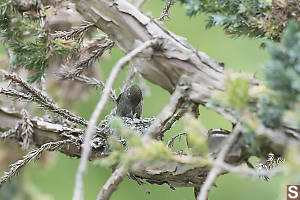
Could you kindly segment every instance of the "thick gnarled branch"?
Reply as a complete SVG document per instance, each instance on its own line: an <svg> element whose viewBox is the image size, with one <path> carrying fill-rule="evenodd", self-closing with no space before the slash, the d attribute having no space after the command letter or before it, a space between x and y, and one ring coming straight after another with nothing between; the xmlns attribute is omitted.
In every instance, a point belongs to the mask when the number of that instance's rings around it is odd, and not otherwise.
<svg viewBox="0 0 300 200"><path fill-rule="evenodd" d="M171 93L175 90L176 85L180 83L180 79L183 74L189 74L189 81L185 84L190 87L189 94L192 100L198 103L203 103L210 97L212 93L223 89L222 83L224 75L224 70L222 65L210 58L204 53L196 51L182 38L170 32L156 20L150 18L143 14L135 7L125 0L110 1L102 0L75 1L77 6L77 10L88 20L93 22L99 28L103 31L126 53L135 48L140 42L144 42L156 38L163 38L166 42L161 45L157 46L157 51L151 58L146 54L139 56L132 61L138 72L142 74L144 78L162 87Z"/></svg>
<svg viewBox="0 0 300 200"><path fill-rule="evenodd" d="M129 171L130 173L139 178L143 179L152 184L168 184L171 188L180 187L196 187L201 186L206 178L207 174L211 168L209 165L201 167L192 166L183 162L167 161L162 160L153 165L149 163L140 162L136 162ZM32 136L33 140L33 144L39 147L47 143L68 140L78 141L80 145L82 142L82 138L83 130L64 126L63 125L50 123L36 117L31 117L30 119L33 125L33 132ZM239 139L234 145L232 149L226 157L226 162L231 165L241 164L246 159L252 155L244 149L244 143ZM2 108L0 111L0 128L1 132L13 129L17 124L17 123L22 121L22 115L17 112L13 112ZM106 156L109 151L105 142L102 137L95 137L92 144L93 149L88 159L94 159ZM227 138L229 132L222 130L210 130L208 137L208 146L214 146L211 144L219 144ZM81 157L81 147L74 144L69 144L68 147L63 147L59 149L60 152L72 157ZM127 123L125 119L126 124L138 126L137 130L146 131L142 127L146 126L147 129L153 120L154 119L143 119L139 124L135 121L131 123L129 118ZM190 156L178 154L178 160L188 160ZM108 128L104 128L105 134L109 131L108 122L103 125ZM8 139L17 139L13 132L8 137ZM228 170L228 165L226 166L221 166L221 169ZM245 172L252 176L255 172ZM219 150L211 148L212 153ZM230 169L234 172L238 168ZM283 149L286 144L281 144ZM220 165L218 162L216 165Z"/></svg>

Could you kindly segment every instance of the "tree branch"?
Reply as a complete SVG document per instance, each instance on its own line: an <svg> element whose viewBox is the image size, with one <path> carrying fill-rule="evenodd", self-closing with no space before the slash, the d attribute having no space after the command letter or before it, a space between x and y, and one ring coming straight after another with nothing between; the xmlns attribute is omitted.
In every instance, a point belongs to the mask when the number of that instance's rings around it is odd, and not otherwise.
<svg viewBox="0 0 300 200"><path fill-rule="evenodd" d="M144 42L156 38L162 38L166 41L163 45L157 46L158 51L155 52L150 59L149 55L145 54L135 58L131 61L137 70L143 77L151 82L160 86L171 93L173 93L183 74L189 75L187 80L183 84L191 86L187 94L195 102L199 104L207 101L215 91L222 91L223 87L222 83L224 75L224 69L222 65L210 58L204 53L197 51L186 42L185 39L170 32L157 21L146 16L135 7L125 0L116 0L112 5L110 1L102 0L74 0L78 10L81 14L87 20L95 23L97 27L103 31L119 46L121 50L127 53L135 48L137 42Z"/></svg>
<svg viewBox="0 0 300 200"><path fill-rule="evenodd" d="M162 138L163 134L161 131L162 131L165 125L168 121L170 119L171 119L174 114L180 106L182 103L182 99L184 95L183 96L182 90L179 86L174 92L170 98L169 103L161 110L156 119L151 126L143 138L143 141L146 142L153 138L155 139L160 138Z"/></svg>
<svg viewBox="0 0 300 200"><path fill-rule="evenodd" d="M96 80L98 79L88 77L83 75L77 75L75 76L68 71L67 68L61 68L57 75L61 79L67 80L69 79L83 83L88 85L93 86L97 88L104 89L105 85L102 81ZM110 95L110 97L116 106L116 100L117 98L114 90L111 90Z"/></svg>
<svg viewBox="0 0 300 200"><path fill-rule="evenodd" d="M121 166L117 168L110 177L105 184L101 189L99 193L98 192L97 200L109 200L110 197L113 192L116 191L117 188L119 184L123 179L123 178L126 174L127 171L124 166Z"/></svg>
<svg viewBox="0 0 300 200"><path fill-rule="evenodd" d="M169 18L169 10L173 4L172 0L168 0L170 1L167 1L163 10L158 20L161 21L165 20L165 18Z"/></svg>
<svg viewBox="0 0 300 200"><path fill-rule="evenodd" d="M19 160L16 162L10 165L11 168L10 169L8 172L4 172L4 174L0 179L0 187L2 186L4 182L7 182L14 176L19 172L19 170L27 164L34 159L38 159L44 151L54 151L60 148L64 145L66 145L72 143L76 143L76 141L70 140L61 140L63 141L54 142L50 142L42 145L40 148L31 150L28 154L23 157L23 159Z"/></svg>
<svg viewBox="0 0 300 200"><path fill-rule="evenodd" d="M169 184L172 188L177 187L198 187L202 185L210 169L211 169L210 165L205 165L200 167L196 167L187 162L187 164L183 161L191 159L188 155L177 154L178 162L162 160L154 164L139 162L135 163L130 169L130 173L139 178L145 180L151 184ZM79 145L71 144L66 147L59 148L59 151L69 156L77 158L81 156L81 147L83 130L67 127L63 125L46 122L40 118L32 117L30 119L33 125L32 143L39 147L46 143L60 141L69 139L71 140L78 141ZM19 140L14 129L18 123L22 122L22 115L17 112L11 112L2 108L0 110L0 124L1 138L3 138ZM220 166L223 170L235 173L239 169L232 166L239 164L252 155L248 152L244 152L243 147L244 149L243 143L236 141L231 151L227 154L226 161L230 164L231 169L221 166ZM106 142L100 137L95 137L92 144L93 150L88 158L91 159L100 158L106 156L108 151ZM218 141L219 146L229 136L228 132L220 137L220 130L210 130L208 137L208 144ZM143 118L137 128L140 130L147 130L147 128L152 120ZM103 130L107 136L107 131L109 131L108 122L107 122L102 130ZM212 160L211 166L218 165L218 163L214 164ZM137 125L136 120L133 124L133 125ZM147 127L142 128L146 123ZM287 146L285 142L282 146ZM239 154L236 152L242 152Z"/></svg>
<svg viewBox="0 0 300 200"><path fill-rule="evenodd" d="M220 174L222 172L222 168L219 166L214 166L210 171L204 183L201 188L199 195L197 198L197 200L205 200L207 197L208 199L208 193L211 188L213 185L216 179ZM230 150L231 149L233 144L237 138L240 133L241 129L241 124L237 124L234 129L232 133L229 136L223 143L224 145L220 151L216 159L216 162L219 163L223 163L227 154Z"/></svg>
<svg viewBox="0 0 300 200"><path fill-rule="evenodd" d="M92 138L95 133L96 127L96 123L98 118L107 102L108 97L110 93L113 83L115 80L119 72L123 67L125 65L134 57L145 49L149 47L154 44L155 44L156 40L150 40L144 43L143 43L136 48L125 56L119 60L113 68L111 73L105 85L102 96L97 105L89 121L85 136L82 154L80 162L76 176L76 181L75 185L74 190L73 200L79 200L83 199L82 195L82 191L83 185L82 187L83 178L88 160L88 156L90 152L90 146L92 139Z"/></svg>
<svg viewBox="0 0 300 200"><path fill-rule="evenodd" d="M15 74L10 74L4 70L1 69L0 72L4 74L5 78L12 81L17 84L18 84L31 94L30 98L28 95L12 90L8 91L10 90L1 89L1 93L4 93L8 95L19 95L16 93L20 93L19 97L23 98L27 100L32 100L39 104L43 107L50 110L51 111L56 113L67 119L80 125L87 126L87 121L84 119L74 114L68 110L60 108L53 100L46 96L36 89L31 86L20 78L20 77Z"/></svg>

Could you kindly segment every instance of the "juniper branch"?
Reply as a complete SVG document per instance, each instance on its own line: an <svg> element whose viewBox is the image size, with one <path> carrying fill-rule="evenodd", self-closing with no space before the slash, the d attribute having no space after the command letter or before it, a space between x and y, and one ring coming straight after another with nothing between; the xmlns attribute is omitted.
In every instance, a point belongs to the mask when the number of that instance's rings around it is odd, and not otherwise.
<svg viewBox="0 0 300 200"><path fill-rule="evenodd" d="M63 67L57 74L57 75L59 79L68 80L68 79L80 82L88 85L91 86L102 89L103 90L105 86L105 84L101 81L94 78L88 77L83 75L79 75L73 76L73 74L69 74L71 73L66 69L68 68ZM114 90L111 90L111 92L110 97L115 104L116 104L116 100L117 98Z"/></svg>
<svg viewBox="0 0 300 200"><path fill-rule="evenodd" d="M33 125L32 123L29 115L25 109L23 109L21 113L22 113L22 121L19 132L20 137L22 140L22 149L24 150L28 149L30 144L31 144L32 140L33 130Z"/></svg>
<svg viewBox="0 0 300 200"><path fill-rule="evenodd" d="M161 21L165 20L165 18L169 18L169 11L171 7L174 3L173 4L172 0L168 0L170 1L167 1L163 10L158 20Z"/></svg>
<svg viewBox="0 0 300 200"><path fill-rule="evenodd" d="M104 44L98 44L97 46L98 48L91 53L88 57L76 63L74 67L75 69L70 72L69 76L77 76L83 73L84 69L85 70L93 64L107 49L111 49L114 45L114 42L108 39L107 38Z"/></svg>
<svg viewBox="0 0 300 200"><path fill-rule="evenodd" d="M53 36L57 38L60 38L66 40L75 40L79 42L80 44L83 40L83 38L87 31L91 29L93 27L95 27L95 24L87 21L83 21L83 22L80 26L74 27L70 30L72 31L57 31L53 34L50 34Z"/></svg>
<svg viewBox="0 0 300 200"><path fill-rule="evenodd" d="M53 100L46 96L36 89L31 86L20 78L20 77L15 74L10 74L4 70L0 70L4 75L6 79L13 81L13 82L18 84L22 87L29 93L32 95L31 98L27 95L25 95L21 93L19 93L19 97L21 97L27 100L34 100L34 101L50 111L54 112L67 119L78 124L85 126L88 124L86 120L74 114L68 110L60 108ZM7 90L1 89L2 92L11 92L6 94L8 95L18 95L18 93L14 92L11 90Z"/></svg>
<svg viewBox="0 0 300 200"><path fill-rule="evenodd" d="M0 88L0 94L3 94L9 97L13 97L24 100L29 101L36 101L36 99L35 99L31 96L21 92L17 91L13 89L8 89Z"/></svg>
<svg viewBox="0 0 300 200"><path fill-rule="evenodd" d="M266 161L264 162L266 163L259 163L256 167L258 168L256 169L260 171L264 170L268 170L267 171L272 169L276 167L279 163L283 162L283 159L280 157L279 157L272 153L269 153ZM262 175L259 177L262 177L265 181L269 181L271 179L267 176L269 175Z"/></svg>
<svg viewBox="0 0 300 200"><path fill-rule="evenodd" d="M44 151L48 150L49 151L54 151L60 148L64 145L72 143L76 143L75 142L74 140L64 140L62 141L54 142L50 142L42 145L40 148L34 149L27 154L28 155L23 156L23 159L19 160L16 162L10 165L11 168L10 169L8 172L4 172L4 174L0 179L0 187L4 184L2 183L8 182L12 177L17 175L17 174L20 170L23 167L27 164L34 159L38 159Z"/></svg>
<svg viewBox="0 0 300 200"><path fill-rule="evenodd" d="M82 75L83 71L85 70L93 64L107 49L111 49L113 47L114 43L114 42L110 40L105 36L103 36L99 39L98 37L93 40L94 41L90 41L86 48L87 49L96 46L97 49L93 51L92 52L88 57L76 63L73 70L66 70L66 67L63 66L63 69L58 73L58 77L61 79L70 80L74 80L88 84L93 86L100 87L102 90L104 87L104 83L93 78L86 77ZM111 93L111 97L115 104L116 102L116 96L114 91L112 89ZM101 42L100 44L98 43Z"/></svg>

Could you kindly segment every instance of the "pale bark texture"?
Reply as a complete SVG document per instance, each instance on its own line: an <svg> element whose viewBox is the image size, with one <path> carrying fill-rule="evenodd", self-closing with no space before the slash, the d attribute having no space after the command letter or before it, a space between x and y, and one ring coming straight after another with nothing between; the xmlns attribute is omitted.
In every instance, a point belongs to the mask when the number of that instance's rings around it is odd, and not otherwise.
<svg viewBox="0 0 300 200"><path fill-rule="evenodd" d="M69 77L69 79L87 83L91 85L96 85L101 88L105 88L95 116L88 122L67 110L59 108L57 104L52 104L52 100L42 96L39 104L62 117L71 116L72 122L83 126L75 129L76 125L70 126L48 121L44 118L32 117L27 118L33 128L30 144L39 147L50 142L70 140L74 142L63 146L57 150L71 157L84 157L79 180L79 195L75 195L75 199L82 199L83 178L87 161L108 156L111 150L107 141L109 135L114 134L106 118L101 122L101 126L95 126L99 115L104 108L109 97L115 101L116 97L112 88L114 81L117 77L118 73L126 63L131 62L132 66L147 80L161 87L172 95L169 102L159 114L156 119L136 119L125 122L143 134L141 141L146 145L150 141L163 138L163 133L171 128L172 124L186 113L192 113L197 119L199 104L206 106L207 101L216 93L224 91L225 68L223 64L218 62L191 46L186 39L176 35L163 26L161 21L150 17L144 14L136 7L125 0L72 0L77 10L85 20L90 22L105 33L110 41L109 49L115 44L127 55L119 61L115 70L106 84L79 74ZM222 129L208 131L207 138L209 159L202 163L203 160L181 152L173 153L176 160L161 160L153 164L142 160L134 162L128 169L122 162L99 193L98 199L108 199L126 174L136 180L144 180L152 184L168 184L171 188L182 187L194 187L197 192L207 179L205 191L199 199L205 199L209 190L218 176L228 171L237 172L259 176L254 169L240 168L234 167L248 161L249 156L254 156L266 158L271 151L278 157L283 155L287 144L291 144L300 138L298 131L292 128L285 127L280 130L276 131L262 127L260 131L264 140L260 151L253 154L241 136L241 129L236 127L234 134ZM7 105L1 105L0 112L0 138L14 139L21 143L23 138L18 135L9 133L19 128L20 124L25 123L21 112L12 112ZM237 127L241 124L230 112L221 108L213 108ZM8 96L31 100L30 94L20 93L9 90L1 89L0 92ZM260 84L253 80L253 85ZM127 153L133 150L128 147ZM223 141L228 141L227 147ZM263 175L269 175L264 170ZM88 131L85 130L89 122ZM84 148L86 153L81 153ZM213 160L219 156L221 158Z"/></svg>
<svg viewBox="0 0 300 200"><path fill-rule="evenodd" d="M186 39L176 35L165 28L162 23L141 13L138 9L125 0L108 1L104 0L91 0L85 1L74 1L77 9L86 20L96 23L96 26L103 31L114 41L120 49L126 53L134 49L139 43L156 38L162 38L162 43L156 47L154 54L150 58L147 52L132 60L133 64L142 75L146 79L160 86L172 94L177 85L185 85L189 96L195 103L205 103L211 96L214 92L223 90L224 68L221 64L215 61L202 52L198 51L185 41Z"/></svg>

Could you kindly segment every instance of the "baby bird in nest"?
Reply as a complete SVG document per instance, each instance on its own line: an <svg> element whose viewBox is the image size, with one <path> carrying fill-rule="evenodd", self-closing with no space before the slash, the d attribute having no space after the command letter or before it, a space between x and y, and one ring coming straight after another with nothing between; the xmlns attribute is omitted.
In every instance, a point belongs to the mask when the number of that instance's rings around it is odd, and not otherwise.
<svg viewBox="0 0 300 200"><path fill-rule="evenodd" d="M123 117L127 117L132 119L135 118L141 119L142 115L143 97L141 88L137 85L132 85L123 92L121 93L117 99L117 108L116 112L117 116Z"/></svg>

